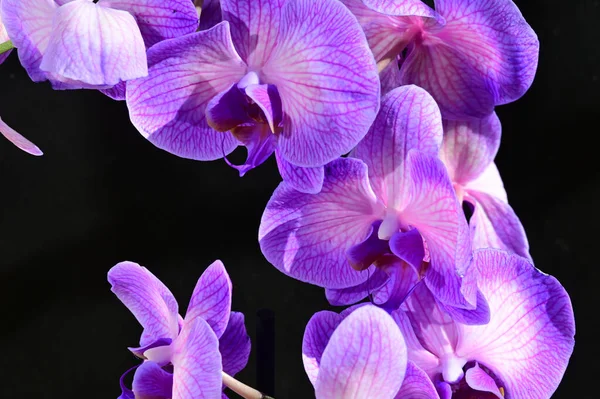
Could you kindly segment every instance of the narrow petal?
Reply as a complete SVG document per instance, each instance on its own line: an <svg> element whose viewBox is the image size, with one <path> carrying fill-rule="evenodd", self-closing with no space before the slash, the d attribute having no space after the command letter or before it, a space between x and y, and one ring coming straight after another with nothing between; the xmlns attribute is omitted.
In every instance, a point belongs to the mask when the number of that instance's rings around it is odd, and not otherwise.
<svg viewBox="0 0 600 399"><path fill-rule="evenodd" d="M0 134L1 134L18 148L32 155L39 156L43 155L43 153L37 146L17 132L9 126L0 118Z"/></svg>
<svg viewBox="0 0 600 399"><path fill-rule="evenodd" d="M163 370L157 363L150 361L146 361L136 370L133 381L132 388L133 392L136 397L143 398L147 397L154 398L168 398L172 396L173 382L173 375Z"/></svg>
<svg viewBox="0 0 600 399"><path fill-rule="evenodd" d="M401 219L407 224L411 225L417 229L426 242L430 258L430 266L425 276L425 282L439 300L448 305L466 308L473 308L476 302L475 291L465 298L461 289L462 281L461 277L465 274L467 265L459 264L463 257L458 254L458 249L464 248L458 238L469 240L468 234L458 234L462 231L468 231L465 219L444 166L439 159L413 150L408 156L407 163L409 170L407 181L407 186L408 195L406 199L407 206L401 213Z"/></svg>
<svg viewBox="0 0 600 399"><path fill-rule="evenodd" d="M445 17L447 24L444 28L443 39L446 44L457 49L471 63L475 66L491 87L495 104L499 105L514 101L522 96L531 85L537 68L539 49L539 42L535 33L525 20L515 3L511 0L476 0L472 1L456 0L435 0L435 7L438 13Z"/></svg>
<svg viewBox="0 0 600 399"><path fill-rule="evenodd" d="M343 306L352 305L359 302L371 294L377 292L381 291L388 281L390 276L379 268L375 268L371 271L369 268L368 277L365 281L355 286L341 289L326 289L326 297L329 303L334 306Z"/></svg>
<svg viewBox="0 0 600 399"><path fill-rule="evenodd" d="M47 79L47 74L40 69L42 57L47 48L52 31L52 22L54 14L58 7L56 3L52 0L3 0L1 5L2 9L2 19L9 36L18 50L19 59L33 81L39 82Z"/></svg>
<svg viewBox="0 0 600 399"><path fill-rule="evenodd" d="M415 271L420 271L425 255L423 240L417 229L413 229L407 232L396 232L391 238L389 244L392 251L395 255L412 266Z"/></svg>
<svg viewBox="0 0 600 399"><path fill-rule="evenodd" d="M208 323L203 318L196 318L193 322L185 324L178 339L175 344L175 352L172 359L172 363L174 368L173 399L212 399L220 396L222 389L222 375L221 356L219 352L219 341Z"/></svg>
<svg viewBox="0 0 600 399"><path fill-rule="evenodd" d="M132 390L128 388L126 384L125 383L125 378L133 371L137 369L140 365L136 365L128 370L120 376L119 382L121 390L121 395L117 398L120 399L135 399L135 397Z"/></svg>
<svg viewBox="0 0 600 399"><path fill-rule="evenodd" d="M323 186L324 176L324 166L312 167L302 167L296 166L285 160L279 155L279 151L275 151L278 168L281 176L286 183L292 188L303 193L310 194L316 194L320 192Z"/></svg>
<svg viewBox="0 0 600 399"><path fill-rule="evenodd" d="M374 303L390 312L397 310L415 288L419 281L419 277L415 270L406 263L394 256L387 256L384 262L378 262L378 266L384 269L390 277L386 284L374 293L373 298Z"/></svg>
<svg viewBox="0 0 600 399"><path fill-rule="evenodd" d="M477 363L475 366L467 370L465 374L465 379L468 385L473 389L477 391L485 392L489 392L495 395L499 399L503 399L504 395L500 391L497 386L493 378L486 373Z"/></svg>
<svg viewBox="0 0 600 399"><path fill-rule="evenodd" d="M302 348L302 357L305 370L311 383L315 385L317 380L322 356L334 331L345 317L335 312L327 311L322 311L314 314L307 324L304 334Z"/></svg>
<svg viewBox="0 0 600 399"><path fill-rule="evenodd" d="M266 81L276 86L281 97L283 112L283 133L279 138L279 150L284 158L295 165L308 167L321 166L350 151L366 134L378 111L380 87L376 66L364 35L354 16L340 2L333 0L289 0L283 8L279 41L263 71Z"/></svg>
<svg viewBox="0 0 600 399"><path fill-rule="evenodd" d="M399 390L404 377L407 361L406 345L399 329L392 318L385 311L373 306L363 306L350 314L334 331L322 355L317 380L315 384L316 397L320 399L335 398L393 398Z"/></svg>
<svg viewBox="0 0 600 399"><path fill-rule="evenodd" d="M247 151L246 161L240 165L233 165L226 157L225 159L228 164L239 171L240 176L244 176L248 171L261 164L267 160L275 150L276 146L276 137L272 134L268 125L264 123L252 123L248 125L239 126L232 130L232 134L246 147Z"/></svg>
<svg viewBox="0 0 600 399"><path fill-rule="evenodd" d="M223 22L210 29L162 42L152 47L148 52L149 77L127 82L127 102L132 122L145 137L158 147L182 157L201 160L212 160L221 158L231 152L237 145L237 141L228 133L216 132L207 125L205 114L206 105L214 96L228 88L243 77L246 67L233 48L227 22Z"/></svg>
<svg viewBox="0 0 600 399"><path fill-rule="evenodd" d="M400 390L395 398L398 399L439 399L439 396L432 382L426 373L413 363L410 360L407 365L406 373Z"/></svg>
<svg viewBox="0 0 600 399"><path fill-rule="evenodd" d="M220 0L223 18L231 24L232 39L238 52L244 61L253 69L260 69L269 58L278 42L279 29L280 25L282 8L285 0Z"/></svg>
<svg viewBox="0 0 600 399"><path fill-rule="evenodd" d="M371 183L376 194L389 207L398 208L406 197L403 180L405 176L405 162L409 149L417 149L426 154L437 156L442 142L443 130L440 112L433 98L424 90L415 86L406 86L397 88L383 97L381 109L374 123L365 139L359 144L352 155L362 160L367 164Z"/></svg>
<svg viewBox="0 0 600 399"><path fill-rule="evenodd" d="M57 74L65 78L79 81L90 86L112 86L122 81L143 77L148 74L145 46L139 29L134 18L127 12L108 8L86 1L76 1L61 6L54 15L53 26L49 42L39 69Z"/></svg>
<svg viewBox="0 0 600 399"><path fill-rule="evenodd" d="M452 182L464 185L480 176L493 161L500 145L501 131L501 124L495 112L487 117L470 121L444 121L444 137L440 157L446 166Z"/></svg>
<svg viewBox="0 0 600 399"><path fill-rule="evenodd" d="M468 193L470 197L474 198L476 202L475 209L470 221L473 246L473 249L493 248L505 250L530 259L529 250L529 245L525 231L518 217L510 206L499 199L485 193L470 190Z"/></svg>
<svg viewBox="0 0 600 399"><path fill-rule="evenodd" d="M462 338L456 350L457 356L476 360L494 372L496 376L505 384L504 389L509 397L538 399L549 398L557 387L564 373L573 349L575 329L572 307L567 293L556 279L538 271L526 259L497 250L480 250L475 252L474 259L480 278L478 282L480 289L488 301L492 317L488 325L476 326L460 326Z"/></svg>
<svg viewBox="0 0 600 399"><path fill-rule="evenodd" d="M140 346L145 346L161 338L168 338L175 339L179 331L178 314L178 305L172 294L164 284L144 267L132 262L121 262L108 271L108 278L112 291L134 315L138 321L144 328L144 333L140 342Z"/></svg>
<svg viewBox="0 0 600 399"><path fill-rule="evenodd" d="M199 279L193 292L185 317L185 323L191 323L194 319L199 317L204 319L211 327L217 337L221 336L228 325L230 313L232 297L232 284L228 274L222 262L218 260L210 265L203 273Z"/></svg>
<svg viewBox="0 0 600 399"><path fill-rule="evenodd" d="M202 6L200 16L200 23L199 30L208 30L219 23L224 19L222 18L221 1L219 0L204 0Z"/></svg>
<svg viewBox="0 0 600 399"><path fill-rule="evenodd" d="M322 191L315 195L301 193L292 189L284 182L276 189L263 214L259 231L259 238L261 249L267 260L281 271L299 280L329 288L345 288L359 284L365 280L366 272L356 272L349 264L346 257L346 249L362 241L368 235L372 222L381 218L382 210L378 205L368 182L366 165L359 160L351 159L339 159L325 166L325 178Z"/></svg>
<svg viewBox="0 0 600 399"><path fill-rule="evenodd" d="M145 42L146 46L149 47L159 42L164 40L181 36L195 32L199 25L198 14L192 2L187 0L99 0L99 4L105 3L108 7L122 10L130 12L135 18Z"/></svg>
<svg viewBox="0 0 600 399"><path fill-rule="evenodd" d="M251 342L246 330L244 322L244 315L239 312L231 312L228 325L225 331L219 340L219 350L221 354L223 371L231 376L233 376L243 369L247 364L251 349Z"/></svg>

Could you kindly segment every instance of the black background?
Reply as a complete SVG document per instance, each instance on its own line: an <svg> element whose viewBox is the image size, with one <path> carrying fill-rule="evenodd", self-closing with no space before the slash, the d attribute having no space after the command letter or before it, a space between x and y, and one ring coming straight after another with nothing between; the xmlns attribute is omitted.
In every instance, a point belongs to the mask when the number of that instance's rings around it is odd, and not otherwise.
<svg viewBox="0 0 600 399"><path fill-rule="evenodd" d="M0 69L0 114L4 120L37 144L46 154L39 159L21 152L5 140L0 140L0 300L1 305L0 396L4 398L115 398L119 395L118 377L137 362L125 347L137 344L141 329L131 314L112 294L105 274L118 261L133 260L148 267L175 293L183 313L198 277L214 259L223 259L234 285L233 310L245 312L247 328L255 344L258 309L271 309L275 315L275 393L279 399L313 397L313 391L301 364L301 342L305 324L313 313L328 307L322 290L284 276L262 258L256 239L261 213L279 179L273 159L241 178L222 161L203 163L182 159L155 148L130 125L126 106L92 91L53 92L48 85L31 83L14 53ZM597 139L600 101L600 36L597 24L600 19L600 1L558 1L538 0L516 2L542 41L539 68L533 87L519 102L497 108L505 132L497 161L512 205L526 227L535 264L545 272L555 275L571 294L577 321L576 349L562 383L553 398L597 398L596 365L599 357L598 296L599 265L595 255L600 246L596 227L600 222L597 205L600 194ZM248 365L237 377L253 386L257 379L255 346Z"/></svg>

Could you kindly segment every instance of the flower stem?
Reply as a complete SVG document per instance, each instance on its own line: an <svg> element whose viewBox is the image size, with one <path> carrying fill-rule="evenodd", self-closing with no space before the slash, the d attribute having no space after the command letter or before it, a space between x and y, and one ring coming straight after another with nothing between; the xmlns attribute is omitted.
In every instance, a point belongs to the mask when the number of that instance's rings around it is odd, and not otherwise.
<svg viewBox="0 0 600 399"><path fill-rule="evenodd" d="M236 393L246 399L274 399L257 390L237 380L224 372L222 373L223 379L223 384Z"/></svg>
<svg viewBox="0 0 600 399"><path fill-rule="evenodd" d="M2 54L15 48L11 40L7 41L2 43L0 43L0 54Z"/></svg>

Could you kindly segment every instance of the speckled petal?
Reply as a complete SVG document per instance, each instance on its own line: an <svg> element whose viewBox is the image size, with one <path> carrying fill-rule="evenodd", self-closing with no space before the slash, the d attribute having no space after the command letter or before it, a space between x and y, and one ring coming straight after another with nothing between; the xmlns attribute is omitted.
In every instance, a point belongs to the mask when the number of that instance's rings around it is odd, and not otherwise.
<svg viewBox="0 0 600 399"><path fill-rule="evenodd" d="M199 32L159 43L148 51L149 77L127 82L127 102L132 122L145 137L158 147L182 157L200 160L212 160L221 158L234 150L238 143L231 134L216 132L207 125L205 111L207 104L214 96L228 88L244 76L246 67L233 48L227 22L223 22L208 30Z"/></svg>

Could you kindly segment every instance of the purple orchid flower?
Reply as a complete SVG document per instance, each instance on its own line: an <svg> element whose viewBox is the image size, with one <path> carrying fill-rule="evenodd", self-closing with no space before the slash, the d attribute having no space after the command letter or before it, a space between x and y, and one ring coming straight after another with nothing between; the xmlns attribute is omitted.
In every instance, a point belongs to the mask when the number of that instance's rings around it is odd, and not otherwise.
<svg viewBox="0 0 600 399"><path fill-rule="evenodd" d="M370 131L353 153L353 158L341 158L326 166L323 190L317 194L301 194L284 182L276 189L263 214L259 234L261 249L266 258L281 271L297 279L327 288L327 297L333 305L353 304L372 293L389 308L397 308L421 277L444 305L464 309L485 308L485 300L478 301L476 281L468 266L471 255L467 224L443 163L437 158L443 134L440 112L433 98L424 90L415 86L402 86L383 96L381 109ZM486 316L483 311L481 321L485 322Z"/></svg>
<svg viewBox="0 0 600 399"><path fill-rule="evenodd" d="M407 348L403 337L393 318L383 310L371 305L348 308L340 314L328 311L319 312L312 317L305 330L302 352L305 370L314 387L317 399L335 399L344 398L412 399L428 397L419 395L436 395L434 386L426 374L411 362L407 361Z"/></svg>
<svg viewBox="0 0 600 399"><path fill-rule="evenodd" d="M475 208L470 223L473 249L486 248L504 249L530 259L529 247L525 231L518 217L508 203L507 196L497 168L493 161L500 145L501 123L493 112L490 116L479 120L469 121L444 121L444 137L440 157L446 166L460 201L465 201Z"/></svg>
<svg viewBox="0 0 600 399"><path fill-rule="evenodd" d="M385 68L383 82L394 87L401 84L415 84L427 90L437 100L444 119L460 119L482 118L491 114L495 106L515 101L525 93L533 81L538 62L539 44L536 34L526 22L516 5L510 0L435 0L435 11L419 0L342 0L357 17L366 34L380 70Z"/></svg>
<svg viewBox="0 0 600 399"><path fill-rule="evenodd" d="M221 261L216 261L199 277L184 319L179 315L177 302L166 286L145 268L131 262L122 262L113 267L108 274L108 280L112 286L112 290L129 309L144 328L138 348L129 348L133 353L145 361L135 371L132 390L128 389L121 378L122 399L144 398L149 397L156 399L191 399L221 397L223 373L234 375L246 366L250 350L250 342L245 330L243 314L230 311L232 284Z"/></svg>
<svg viewBox="0 0 600 399"><path fill-rule="evenodd" d="M148 51L149 77L127 82L127 101L132 122L145 137L158 147L182 157L200 160L213 160L225 157L241 144L247 148L247 159L243 165L232 165L242 175L263 162L275 151L281 176L302 192L319 192L323 181L323 165L348 152L365 136L379 109L380 86L376 67L365 36L353 15L338 0L220 0L223 21L210 29L160 43Z"/></svg>
<svg viewBox="0 0 600 399"><path fill-rule="evenodd" d="M425 284L418 286L404 304L403 309L392 313L401 329L408 348L408 359L426 372L435 383L442 399L458 398L545 399L551 396L561 380L573 349L575 329L572 307L567 293L556 279L540 272L524 258L503 251L487 249L474 251L474 265L479 275L478 284L490 307L491 319L487 325L466 325L458 323L440 308Z"/></svg>
<svg viewBox="0 0 600 399"><path fill-rule="evenodd" d="M76 89L80 88L109 89L123 81L146 76L148 72L147 65L146 48L162 40L195 31L198 25L198 15L190 0L101 0L94 2L87 0L3 0L2 13L8 34L17 48L20 60L32 80L37 82L49 80L55 89Z"/></svg>

